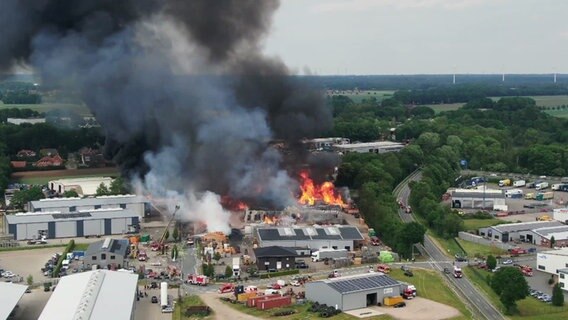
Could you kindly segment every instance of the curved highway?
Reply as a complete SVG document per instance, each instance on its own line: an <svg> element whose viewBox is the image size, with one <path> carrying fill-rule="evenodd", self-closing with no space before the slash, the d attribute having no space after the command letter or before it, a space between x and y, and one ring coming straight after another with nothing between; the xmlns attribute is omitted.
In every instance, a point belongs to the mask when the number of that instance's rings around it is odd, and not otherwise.
<svg viewBox="0 0 568 320"><path fill-rule="evenodd" d="M464 302L466 302L478 317L491 320L506 319L500 311L491 304L481 292L465 277L458 279L454 278L451 274L447 274L443 273L448 281ZM424 245L417 245L419 251L424 255L430 257L430 262L435 270L441 271L445 268L453 269L453 264L447 261L447 257L444 253L433 241L430 236L426 235L424 239ZM416 171L394 189L394 195L397 199L401 199L407 205L410 192L409 181L416 181L421 179L421 171ZM399 210L399 215L404 223L415 221L413 214L407 214L403 210Z"/></svg>

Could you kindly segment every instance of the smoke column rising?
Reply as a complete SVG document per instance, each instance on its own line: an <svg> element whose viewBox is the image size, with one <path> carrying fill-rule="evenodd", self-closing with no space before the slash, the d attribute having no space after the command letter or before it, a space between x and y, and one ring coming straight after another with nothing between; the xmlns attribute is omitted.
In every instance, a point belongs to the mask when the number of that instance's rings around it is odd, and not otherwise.
<svg viewBox="0 0 568 320"><path fill-rule="evenodd" d="M210 231L228 231L227 214L219 204L219 194L270 206L283 207L295 201L290 192L297 184L283 169L283 156L267 145L270 140L281 139L294 143L303 138L315 136L331 127L331 112L325 106L320 95L301 87L289 77L287 67L276 58L265 57L262 53L262 41L270 27L271 17L279 5L278 1L232 0L169 0L2 0L0 4L0 28L3 32L4 45L0 47L0 71L7 70L18 64L29 65L41 75L44 83L79 92L105 131L107 139L105 150L144 191L158 197L167 197L182 205L181 212L183 219L206 222Z"/></svg>

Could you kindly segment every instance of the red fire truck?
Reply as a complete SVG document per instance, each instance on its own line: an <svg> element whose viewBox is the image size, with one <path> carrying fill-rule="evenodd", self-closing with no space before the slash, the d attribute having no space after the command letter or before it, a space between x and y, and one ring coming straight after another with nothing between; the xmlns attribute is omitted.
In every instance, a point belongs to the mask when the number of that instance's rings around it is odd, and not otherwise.
<svg viewBox="0 0 568 320"><path fill-rule="evenodd" d="M194 285L207 286L209 282L209 278L207 276L201 275L188 275L187 282L188 283Z"/></svg>

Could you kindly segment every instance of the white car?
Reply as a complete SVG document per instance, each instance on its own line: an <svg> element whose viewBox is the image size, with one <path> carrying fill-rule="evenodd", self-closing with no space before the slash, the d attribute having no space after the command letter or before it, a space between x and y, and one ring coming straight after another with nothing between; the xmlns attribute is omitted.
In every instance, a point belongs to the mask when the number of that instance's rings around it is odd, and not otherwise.
<svg viewBox="0 0 568 320"><path fill-rule="evenodd" d="M504 261L503 260L502 264L507 265L513 264L513 261L510 259L508 259Z"/></svg>
<svg viewBox="0 0 568 320"><path fill-rule="evenodd" d="M5 271L2 275L3 277L8 278L14 277L16 275L13 272L9 271Z"/></svg>
<svg viewBox="0 0 568 320"><path fill-rule="evenodd" d="M291 286L298 287L301 285L299 281L297 280L292 280L290 283Z"/></svg>

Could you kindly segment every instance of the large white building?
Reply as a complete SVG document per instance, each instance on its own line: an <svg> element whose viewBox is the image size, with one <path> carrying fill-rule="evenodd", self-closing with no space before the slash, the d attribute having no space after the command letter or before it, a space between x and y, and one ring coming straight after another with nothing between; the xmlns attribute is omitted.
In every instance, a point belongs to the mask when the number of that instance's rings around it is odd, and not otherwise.
<svg viewBox="0 0 568 320"><path fill-rule="evenodd" d="M140 218L143 218L150 209L148 200L142 196L132 195L115 195L111 196L104 196L84 198L61 198L43 199L35 201L31 201L29 204L29 212L47 212L58 211L62 213L69 213L88 210L109 209L127 209L138 214Z"/></svg>
<svg viewBox="0 0 568 320"><path fill-rule="evenodd" d="M108 177L87 177L85 178L80 178L62 179L49 181L48 185L49 189L60 194L64 193L65 191L69 191L73 190L77 192L80 196L85 196L96 195L97 188L103 183L108 189L113 179L114 178Z"/></svg>
<svg viewBox="0 0 568 320"><path fill-rule="evenodd" d="M568 291L568 268L564 268L566 269L560 269L559 272L559 277L558 281L559 285L563 290Z"/></svg>
<svg viewBox="0 0 568 320"><path fill-rule="evenodd" d="M552 250L540 252L537 255L537 270L551 274L558 275L561 282L565 284L562 289L564 290L568 290L568 288L566 285L566 280L568 273L568 248L564 248L562 249Z"/></svg>
<svg viewBox="0 0 568 320"><path fill-rule="evenodd" d="M451 191L451 204L453 208L461 208L476 209L491 208L495 210L500 209L507 210L505 193L502 190L488 189L481 187L473 189L456 189Z"/></svg>
<svg viewBox="0 0 568 320"><path fill-rule="evenodd" d="M376 142L357 143L334 145L333 148L337 151L344 153L356 152L359 153L378 153L380 154L390 152L397 152L401 150L405 147L405 144L397 142L389 141L374 141Z"/></svg>
<svg viewBox="0 0 568 320"><path fill-rule="evenodd" d="M518 241L541 245L543 235L548 235L550 230L555 231L560 231L557 229L552 229L552 228L564 226L559 221L534 221L532 222L528 222L504 224L481 228L479 230L479 235L500 242L506 243L514 241ZM540 235L535 233L534 230L541 230Z"/></svg>
<svg viewBox="0 0 568 320"><path fill-rule="evenodd" d="M139 231L139 217L138 213L125 209L120 208L114 209L102 209L81 211L70 213L62 213L58 211L50 212L35 212L21 213L10 215L4 215L3 227L5 234L10 234L16 240L40 239L43 235L49 239L75 237L108 235L132 233Z"/></svg>
<svg viewBox="0 0 568 320"><path fill-rule="evenodd" d="M95 270L62 277L59 281L56 289L51 296L38 320L76 320L80 319L99 320L134 320L138 275L126 272L103 270Z"/></svg>
<svg viewBox="0 0 568 320"><path fill-rule="evenodd" d="M46 123L46 119L44 118L7 118L7 123L15 124L16 125L27 124L31 124Z"/></svg>

